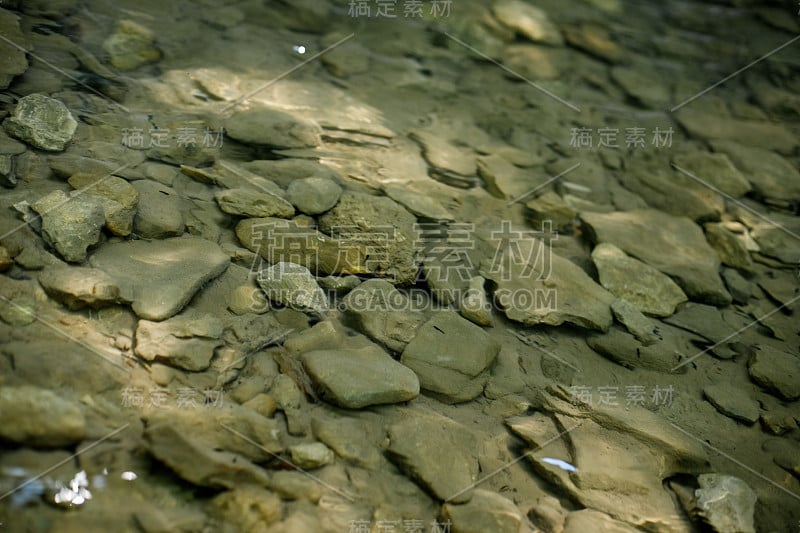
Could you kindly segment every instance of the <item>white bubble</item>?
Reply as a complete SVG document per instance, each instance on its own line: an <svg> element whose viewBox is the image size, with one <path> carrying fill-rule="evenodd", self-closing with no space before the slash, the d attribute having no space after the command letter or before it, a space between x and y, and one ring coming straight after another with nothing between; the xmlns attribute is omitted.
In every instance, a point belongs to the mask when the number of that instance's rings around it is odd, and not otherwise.
<svg viewBox="0 0 800 533"><path fill-rule="evenodd" d="M303 54L307 51L306 50L305 46L301 45L294 45L293 48L293 50L302 55Z"/></svg>

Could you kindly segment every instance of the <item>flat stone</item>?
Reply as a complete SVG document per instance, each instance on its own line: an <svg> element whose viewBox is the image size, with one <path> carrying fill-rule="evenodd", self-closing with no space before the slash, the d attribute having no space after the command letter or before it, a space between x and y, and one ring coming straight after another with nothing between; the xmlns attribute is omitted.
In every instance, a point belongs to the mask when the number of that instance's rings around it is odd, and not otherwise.
<svg viewBox="0 0 800 533"><path fill-rule="evenodd" d="M544 324L556 326L566 322L588 329L607 330L613 320L610 308L614 296L592 280L581 268L571 261L560 256L541 240L530 237L500 252L499 263L495 259L488 272L484 269L481 273L484 277L495 282L497 286L494 292L494 298L509 319L528 325Z"/></svg>
<svg viewBox="0 0 800 533"><path fill-rule="evenodd" d="M564 34L566 42L571 46L609 63L620 63L625 56L626 50L614 41L609 32L604 26L594 23L576 25L564 27Z"/></svg>
<svg viewBox="0 0 800 533"><path fill-rule="evenodd" d="M468 148L457 145L443 137L433 130L413 130L409 133L409 137L421 146L423 156L430 166L438 170L463 176L474 176L477 170L475 153Z"/></svg>
<svg viewBox="0 0 800 533"><path fill-rule="evenodd" d="M251 284L245 284L236 287L231 293L228 304L228 309L235 314L242 315L249 313L261 314L267 312L270 308L269 302L261 289Z"/></svg>
<svg viewBox="0 0 800 533"><path fill-rule="evenodd" d="M419 395L419 380L412 370L395 361L385 352L375 345L355 349L329 350L318 350L305 353L300 356L307 373L321 391L321 396L328 401L345 408L357 409L371 405L397 403L411 400Z"/></svg>
<svg viewBox="0 0 800 533"><path fill-rule="evenodd" d="M788 129L774 122L741 120L723 116L716 113L706 112L694 108L680 111L676 115L677 122L694 137L710 141L717 140L733 141L748 146L773 150L785 155L790 155L800 142Z"/></svg>
<svg viewBox="0 0 800 533"><path fill-rule="evenodd" d="M196 409L170 410L158 410L146 420L146 426L143 436L149 452L186 481L202 487L233 489L237 487L251 485L263 487L269 485L269 474L250 460L263 460L272 456L267 452L278 453L283 449L276 443L277 427L272 420L260 416L246 408L226 406L222 408L207 408L199 414ZM244 439L224 427L226 426L248 438ZM247 441L255 441L264 447L256 446Z"/></svg>
<svg viewBox="0 0 800 533"><path fill-rule="evenodd" d="M11 44L11 42L25 49L29 48L29 43L22 31L19 24L19 17L12 12L5 9L0 9L0 34L4 35L10 42L4 42L0 43L0 89L6 89L11 83L13 78L23 73L27 70L28 66L26 55L24 51Z"/></svg>
<svg viewBox="0 0 800 533"><path fill-rule="evenodd" d="M686 371L686 366L675 368L683 361L681 354L688 355L697 350L690 340L699 340L699 338L688 335L675 328L663 325L658 328L659 340L649 345L644 345L633 336L618 328L613 327L606 333L601 335L595 334L587 337L586 342L591 348L601 355L627 368L641 368L666 373Z"/></svg>
<svg viewBox="0 0 800 533"><path fill-rule="evenodd" d="M301 212L310 215L316 215L329 210L335 206L341 195L342 189L337 183L330 179L322 177L310 177L302 179L294 180L289 184L287 190L287 196L290 202Z"/></svg>
<svg viewBox="0 0 800 533"><path fill-rule="evenodd" d="M447 403L457 403L471 400L481 393L489 377L489 368L494 361L500 349L500 345L479 327L451 311L441 311L420 327L415 337L406 347L402 354L400 361L414 371L419 377L421 387Z"/></svg>
<svg viewBox="0 0 800 533"><path fill-rule="evenodd" d="M97 308L119 303L128 303L126 296L112 277L102 270L91 268L59 266L51 266L45 268L38 276L39 282L48 295L64 304L70 309L79 309L87 306Z"/></svg>
<svg viewBox="0 0 800 533"><path fill-rule="evenodd" d="M98 250L90 259L90 264L110 275L121 287L128 286L132 292L132 308L139 317L149 320L163 320L177 314L202 287L227 269L231 259L216 244L198 237L187 236L156 241L132 241L107 244Z"/></svg>
<svg viewBox="0 0 800 533"><path fill-rule="evenodd" d="M715 345L711 350L717 356L727 358L735 356L737 352L732 352L728 346L728 342L735 342L735 338L731 337L732 333L741 331L751 323L751 318L738 313L731 309L719 309L713 306L694 303L687 303L674 315L663 320L665 322L694 333L703 337Z"/></svg>
<svg viewBox="0 0 800 533"><path fill-rule="evenodd" d="M0 439L24 446L47 447L64 447L73 445L83 440L86 435L86 422L79 404L61 397L50 390L26 385L24 386L0 386Z"/></svg>
<svg viewBox="0 0 800 533"><path fill-rule="evenodd" d="M617 321L621 324L645 346L652 344L661 339L656 333L656 325L639 311L629 301L622 299L617 299L611 305L612 312Z"/></svg>
<svg viewBox="0 0 800 533"><path fill-rule="evenodd" d="M149 239L163 239L164 237L181 235L184 231L185 227L184 219L182 214L183 206L181 199L172 188L150 180L140 180L132 183L139 195L138 209L134 219L134 230L138 236Z"/></svg>
<svg viewBox="0 0 800 533"><path fill-rule="evenodd" d="M642 69L643 65L638 65L633 67L623 66L615 66L611 68L610 74L612 79L633 99L651 108L656 108L670 101L671 97L669 86L663 79L658 79L656 72L646 71L650 69Z"/></svg>
<svg viewBox="0 0 800 533"><path fill-rule="evenodd" d="M437 221L453 221L454 217L436 200L429 196L413 191L401 186L393 186L391 185L384 188L386 195L407 209L413 214L420 218Z"/></svg>
<svg viewBox="0 0 800 533"><path fill-rule="evenodd" d="M65 105L61 101L36 93L24 97L19 100L11 116L3 122L3 126L8 134L37 148L48 151L62 151L73 136L77 127L77 123Z"/></svg>
<svg viewBox="0 0 800 533"><path fill-rule="evenodd" d="M412 301L388 282L384 280L367 280L351 291L347 295L341 302L340 306L351 320L354 327L388 350L399 354L415 336L420 326L427 319L422 312L412 309Z"/></svg>
<svg viewBox="0 0 800 533"><path fill-rule="evenodd" d="M69 197L63 191L55 191L40 199L30 207L41 215L42 231L42 236L46 243L51 246L68 262L81 263L86 259L88 248L98 243L100 239L101 230L105 222L102 205L92 197L80 196Z"/></svg>
<svg viewBox="0 0 800 533"><path fill-rule="evenodd" d="M613 244L601 243L592 250L592 258L597 268L601 285L614 295L627 301L644 314L660 317L665 317L673 314L677 305L687 301L687 297L678 285L667 276L651 266L627 255Z"/></svg>
<svg viewBox="0 0 800 533"><path fill-rule="evenodd" d="M755 505L757 497L754 491L743 481L735 477L722 474L713 473L699 475L697 479L700 488L695 490L696 506L699 516L715 531L719 533L755 533L754 520Z"/></svg>
<svg viewBox="0 0 800 533"><path fill-rule="evenodd" d="M478 533L491 531L497 533L519 533L525 520L521 512L512 501L495 492L481 489L475 489L469 502L458 505L446 502L442 507L442 514L444 519L452 523L453 530L465 533Z"/></svg>
<svg viewBox="0 0 800 533"><path fill-rule="evenodd" d="M751 379L769 392L785 400L791 401L800 398L800 359L796 355L772 349L769 354L758 350L748 362L748 369Z"/></svg>
<svg viewBox="0 0 800 533"><path fill-rule="evenodd" d="M393 278L398 284L408 284L416 281L417 269L414 246L416 235L415 226L416 218L396 202L387 197L381 197L346 191L341 196L338 204L318 219L320 230L343 241L353 241L369 250L369 257L363 261L367 272L376 276Z"/></svg>
<svg viewBox="0 0 800 533"><path fill-rule="evenodd" d="M99 177L94 175L78 173L71 176L68 181L73 188L81 190L83 194L96 198L102 206L105 219L105 226L112 234L120 236L128 236L132 232L134 219L139 199L139 194L136 188L124 179L114 176Z"/></svg>
<svg viewBox="0 0 800 533"><path fill-rule="evenodd" d="M610 242L630 255L652 266L673 278L690 298L714 305L728 305L732 298L725 288L719 275L720 260L707 242L700 228L687 218L671 216L656 210L649 209L605 214L583 212L581 216L599 243Z"/></svg>
<svg viewBox="0 0 800 533"><path fill-rule="evenodd" d="M280 497L272 491L262 488L251 486L242 486L218 494L210 501L208 506L209 514L224 525L222 529L230 529L234 531L258 531L281 520L282 514L282 503ZM157 533L169 531L192 529L202 529L203 525L207 518L205 514L201 513L202 518L199 524L194 528L163 527L154 531L145 528L145 533Z"/></svg>
<svg viewBox="0 0 800 533"><path fill-rule="evenodd" d="M564 230L570 227L577 218L577 211L566 202L563 198L553 191L547 191L537 197L526 201L525 205L531 212L531 218L537 225L541 225L546 221L550 221L555 229Z"/></svg>
<svg viewBox="0 0 800 533"><path fill-rule="evenodd" d="M176 316L161 322L154 322L140 319L136 331L135 354L148 361L157 361L175 367L191 371L201 371L208 368L216 350L223 342L219 340L222 333L222 327L217 318L211 315L207 315L200 317Z"/></svg>
<svg viewBox="0 0 800 533"><path fill-rule="evenodd" d="M315 315L321 316L328 310L328 302L324 291L320 288L311 272L304 266L288 262L280 262L259 272L256 279L268 298L273 301L294 309Z"/></svg>
<svg viewBox="0 0 800 533"><path fill-rule="evenodd" d="M312 427L314 436L335 451L337 455L348 462L370 470L377 468L382 459L379 445L385 438L385 428L380 417L368 411L351 411L347 413L359 418L340 416L333 418L312 418Z"/></svg>
<svg viewBox="0 0 800 533"><path fill-rule="evenodd" d="M314 147L320 144L321 128L314 122L274 109L262 107L234 112L232 116L225 121L225 131L231 138L244 143L269 146L275 148L301 148Z"/></svg>
<svg viewBox="0 0 800 533"><path fill-rule="evenodd" d="M110 63L116 68L123 70L131 70L146 64L158 61L162 53L154 46L155 36L151 30L131 20L124 19L118 21L115 30L103 43L103 49L109 54Z"/></svg>
<svg viewBox="0 0 800 533"><path fill-rule="evenodd" d="M757 402L749 397L745 391L735 388L729 384L720 384L718 385L708 385L703 388L703 393L707 400L722 414L750 425L756 422L759 417L759 406Z"/></svg>
<svg viewBox="0 0 800 533"><path fill-rule="evenodd" d="M722 276L728 290L731 294L734 302L738 304L746 304L752 294L753 284L743 277L737 270L728 268L723 269Z"/></svg>
<svg viewBox="0 0 800 533"><path fill-rule="evenodd" d="M288 201L277 195L264 191L258 191L250 189L239 188L220 191L215 194L215 198L221 210L225 213L247 217L267 217L290 218L295 215L295 209Z"/></svg>
<svg viewBox="0 0 800 533"><path fill-rule="evenodd" d="M708 242L714 248L718 254L722 263L731 267L747 272L753 272L755 268L750 253L741 239L727 229L724 224L718 223L706 223L704 226L705 234Z"/></svg>
<svg viewBox="0 0 800 533"><path fill-rule="evenodd" d="M519 34L534 42L539 42L557 46L563 44L563 39L559 30L550 20L545 11L528 3L518 0L499 0L492 5L492 12L500 23Z"/></svg>
<svg viewBox="0 0 800 533"><path fill-rule="evenodd" d="M478 463L475 455L478 445L476 436L464 426L446 417L436 414L411 410L406 412L403 419L390 425L388 433L389 442L386 452L390 460L396 464L400 470L416 482L434 498L454 503L468 502L473 493L472 487L478 477Z"/></svg>
<svg viewBox="0 0 800 533"><path fill-rule="evenodd" d="M754 146L732 141L713 141L711 145L715 151L726 154L741 172L745 175L752 185L755 192L759 195L767 198L780 199L800 199L800 171L789 161L771 149Z"/></svg>
<svg viewBox="0 0 800 533"><path fill-rule="evenodd" d="M751 190L752 186L727 155L723 153L712 153L704 151L677 154L672 161L682 169L688 171L704 183L698 183L694 180L693 186L710 186L734 198L742 196Z"/></svg>

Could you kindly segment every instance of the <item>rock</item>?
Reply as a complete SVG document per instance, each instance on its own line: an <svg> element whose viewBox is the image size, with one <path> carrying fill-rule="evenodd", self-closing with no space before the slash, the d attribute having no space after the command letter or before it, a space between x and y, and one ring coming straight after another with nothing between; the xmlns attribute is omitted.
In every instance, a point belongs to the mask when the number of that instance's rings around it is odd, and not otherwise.
<svg viewBox="0 0 800 533"><path fill-rule="evenodd" d="M678 154L672 159L675 165L692 174L702 182L701 186L712 187L724 193L733 198L737 198L744 195L751 190L751 186L745 177L734 165L725 153L711 153L703 151ZM695 180L691 180L694 186L699 185Z"/></svg>
<svg viewBox="0 0 800 533"><path fill-rule="evenodd" d="M7 248L3 246L0 246L0 272L4 272L10 269L14 264L14 260L11 256Z"/></svg>
<svg viewBox="0 0 800 533"><path fill-rule="evenodd" d="M546 80L558 80L569 67L571 58L567 49L555 49L551 47L527 44L513 44L505 47L502 56L503 64L514 72L506 72L506 76L514 81L519 80L520 76L527 79ZM498 153L491 156L502 157Z"/></svg>
<svg viewBox="0 0 800 533"><path fill-rule="evenodd" d="M41 215L42 225L42 236L46 243L54 248L67 262L82 263L86 258L88 248L99 242L101 230L105 222L102 205L92 197L84 196L68 196L59 189L40 199L30 207Z"/></svg>
<svg viewBox="0 0 800 533"><path fill-rule="evenodd" d="M592 509L581 509L583 510L570 512L565 518L563 533L580 533L591 531L594 533L635 533L640 531L624 522L613 519L608 515Z"/></svg>
<svg viewBox="0 0 800 533"><path fill-rule="evenodd" d="M0 154L0 185L5 187L12 188L17 185L17 178L15 170L15 161L13 156L11 155Z"/></svg>
<svg viewBox="0 0 800 533"><path fill-rule="evenodd" d="M319 480L311 477L306 473L297 471L292 471L280 470L271 474L271 478L268 487L272 491L279 495L282 499L291 501L298 500L304 500L315 503L319 502L322 495L321 486ZM319 527L304 529L306 528L302 528L298 531L319 531ZM294 531L298 529L288 529L287 532Z"/></svg>
<svg viewBox="0 0 800 533"><path fill-rule="evenodd" d="M270 308L269 303L261 289L250 284L246 284L236 287L232 292L228 304L228 309L235 314L242 315L249 313L254 313L261 314L267 312Z"/></svg>
<svg viewBox="0 0 800 533"><path fill-rule="evenodd" d="M79 174L71 175L68 181L71 186L85 194L98 200L103 208L105 220L105 226L112 234L124 237L130 235L139 199L139 194L136 188L125 180L119 177L107 175L101 178L90 174Z"/></svg>
<svg viewBox="0 0 800 533"><path fill-rule="evenodd" d="M613 244L601 243L592 250L592 258L597 268L601 285L617 297L628 301L641 312L652 316L665 317L673 314L677 305L686 301L686 295L670 278L652 267L627 255Z"/></svg>
<svg viewBox="0 0 800 533"><path fill-rule="evenodd" d="M751 324L750 316L746 316L729 309L718 309L712 306L687 302L675 315L664 319L665 322L697 334L714 344L711 350L717 357L729 358L737 355L738 351L732 351L729 344L733 344L736 340L732 333L742 331Z"/></svg>
<svg viewBox="0 0 800 533"><path fill-rule="evenodd" d="M290 218L295 215L295 209L288 201L277 195L266 191L255 191L251 189L238 188L220 191L215 194L215 198L221 210L225 213L247 217L269 217Z"/></svg>
<svg viewBox="0 0 800 533"><path fill-rule="evenodd" d="M620 63L625 56L626 50L615 42L608 31L603 25L592 23L575 26L569 26L564 28L564 34L566 42L571 46L609 63Z"/></svg>
<svg viewBox="0 0 800 533"><path fill-rule="evenodd" d="M482 267L481 275L497 284L493 297L509 318L527 325L545 324L558 325L567 322L586 328L606 331L613 321L609 305L614 301L613 295L594 282L579 266L553 252L550 246L536 238L526 238L517 243L509 243L505 249L499 250L488 272Z"/></svg>
<svg viewBox="0 0 800 533"><path fill-rule="evenodd" d="M387 197L380 197L347 191L342 194L337 205L318 219L320 230L345 242L352 241L368 249L368 258L364 259L364 265L368 273L378 276L393 278L398 284L409 284L416 281L417 267L414 256L415 228L416 218L394 201Z"/></svg>
<svg viewBox="0 0 800 533"><path fill-rule="evenodd" d="M525 203L526 207L531 210L531 218L536 225L541 225L548 221L558 230L565 230L570 227L577 217L577 211L564 201L561 196L552 191L547 191L536 198L529 200Z"/></svg>
<svg viewBox="0 0 800 533"><path fill-rule="evenodd" d="M638 65L633 67L623 66L615 66L611 68L610 73L611 78L634 100L650 108L658 108L671 101L671 92L667 83L663 80L657 78L657 72L650 71L650 69L643 69L644 65Z"/></svg>
<svg viewBox="0 0 800 533"><path fill-rule="evenodd" d="M326 274L364 274L369 273L367 265L367 249L358 242L333 238L295 220L286 220L268 217L241 220L236 227L236 235L244 247L258 254L269 263L290 262L302 265L311 270L315 275Z"/></svg>
<svg viewBox="0 0 800 533"><path fill-rule="evenodd" d="M334 293L339 296L344 296L361 284L361 280L356 276L349 275L351 276L325 276L317 278L318 285L329 294Z"/></svg>
<svg viewBox="0 0 800 533"><path fill-rule="evenodd" d="M404 417L390 426L388 432L389 443L386 452L389 458L402 471L436 499L456 503L468 502L474 492L472 487L478 477L478 464L474 450L478 449L477 437L464 426L441 415L411 410L404 413ZM435 447L429 444L436 443Z"/></svg>
<svg viewBox="0 0 800 533"><path fill-rule="evenodd" d="M735 477L722 474L713 473L698 475L697 480L700 487L695 492L697 512L710 527L717 533L755 533L754 520L754 513L757 496L745 482Z"/></svg>
<svg viewBox="0 0 800 533"><path fill-rule="evenodd" d="M81 442L86 437L86 422L79 404L64 398L47 389L25 385L23 386L0 386L0 439L24 446L45 447L66 447Z"/></svg>
<svg viewBox="0 0 800 533"><path fill-rule="evenodd" d="M800 243L795 235L800 235L800 218L794 216L776 212L765 214L770 221L766 221L762 218L751 217L747 222L752 231L751 235L759 247L761 254L774 258L787 265L797 265L800 261ZM742 213L744 209L739 208L738 213Z"/></svg>
<svg viewBox="0 0 800 533"><path fill-rule="evenodd" d="M586 341L590 348L607 358L627 368L641 368L665 373L670 372L685 371L685 366L676 368L682 361L681 354L688 354L697 349L690 341L700 339L687 335L676 328L661 325L658 330L660 340L648 345L643 345L634 337L618 328L613 327L606 333L602 335L597 334L587 337Z"/></svg>
<svg viewBox="0 0 800 533"><path fill-rule="evenodd" d="M3 126L8 134L37 148L48 151L62 151L73 136L77 127L77 123L67 108L61 101L50 98L42 94L31 94L20 99L17 104L11 116L4 120Z"/></svg>
<svg viewBox="0 0 800 533"><path fill-rule="evenodd" d="M324 177L338 183L342 180L337 172L329 166L312 160L291 158L276 160L256 160L241 164L238 168L242 168L256 175L268 177L273 182L283 188L287 188L293 181L310 177ZM231 166L226 161L225 166Z"/></svg>
<svg viewBox="0 0 800 533"><path fill-rule="evenodd" d="M651 320L646 317L629 302L623 299L617 299L611 305L612 312L617 321L621 324L644 345L647 346L661 339L656 333L657 327Z"/></svg>
<svg viewBox="0 0 800 533"><path fill-rule="evenodd" d="M419 381L413 371L394 360L380 348L374 345L356 349L328 350L318 350L305 353L300 357L308 374L319 389L323 398L342 407L356 409L371 405L403 402L411 400L419 394Z"/></svg>
<svg viewBox="0 0 800 533"><path fill-rule="evenodd" d="M287 196L290 202L301 212L310 215L316 215L327 211L334 207L338 201L342 193L342 189L337 183L330 179L322 177L310 177L291 181L287 189Z"/></svg>
<svg viewBox="0 0 800 533"><path fill-rule="evenodd" d="M384 188L384 191L391 199L400 204L413 214L420 218L436 221L453 221L454 218L440 203L430 196L424 195L401 186L389 185Z"/></svg>
<svg viewBox="0 0 800 533"><path fill-rule="evenodd" d="M0 90L6 89L11 83L14 77L24 73L28 67L28 63L24 49L29 49L29 43L22 31L19 24L19 17L12 12L5 9L0 9L0 34L4 35L9 42L3 41L0 45ZM11 43L18 45L23 49L15 47Z"/></svg>
<svg viewBox="0 0 800 533"><path fill-rule="evenodd" d="M741 304L746 304L748 301L751 295L753 287L751 283L744 278L737 270L728 268L723 269L722 276L728 290L731 293L734 303Z"/></svg>
<svg viewBox="0 0 800 533"><path fill-rule="evenodd" d="M348 462L373 471L381 462L379 443L385 439L385 431L382 420L378 416L367 411L353 411L352 414L358 418L339 416L332 418L319 418L315 417L312 421L312 428L315 436L336 452L335 454Z"/></svg>
<svg viewBox="0 0 800 533"><path fill-rule="evenodd" d="M486 184L486 189L491 195L501 199L511 200L520 198L543 184L530 178L529 173L517 168L509 161L501 156L493 154L479 157L477 161L479 174Z"/></svg>
<svg viewBox="0 0 800 533"><path fill-rule="evenodd" d="M291 446L288 448L292 463L303 470L308 470L322 467L333 462L334 458L334 452L324 444L319 441L314 443L303 443Z"/></svg>
<svg viewBox="0 0 800 533"><path fill-rule="evenodd" d="M465 533L479 533L491 531L497 533L519 533L525 520L517 506L510 500L494 492L477 488L473 493L469 502L458 505L446 502L442 507L442 515L444 519L452 523L453 531Z"/></svg>
<svg viewBox="0 0 800 533"><path fill-rule="evenodd" d="M186 236L156 241L132 241L107 244L90 257L90 264L110 275L122 287L129 287L132 292L132 308L139 317L148 320L163 320L177 314L202 287L227 269L231 259L216 244L198 237Z"/></svg>
<svg viewBox="0 0 800 533"><path fill-rule="evenodd" d="M209 510L211 515L225 525L220 531L227 533L235 531L248 531L262 533L266 528L280 520L282 516L282 503L280 499L275 493L258 487L248 486L242 486L221 493L214 497L210 502Z"/></svg>
<svg viewBox="0 0 800 533"><path fill-rule="evenodd" d="M291 262L281 262L258 272L257 282L270 300L297 310L319 316L324 315L328 308L328 302L324 291L318 286L314 277L306 267Z"/></svg>
<svg viewBox="0 0 800 533"><path fill-rule="evenodd" d="M320 145L321 128L315 123L309 120L297 117L279 110L265 107L236 111L232 116L225 120L224 127L227 135L233 139L248 144L264 145L269 147L286 149L295 148L310 148Z"/></svg>
<svg viewBox="0 0 800 533"><path fill-rule="evenodd" d="M488 301L484 287L486 280L480 276L475 276L470 280L468 290L461 302L460 313L463 317L480 326L492 327L494 323L491 304Z"/></svg>
<svg viewBox="0 0 800 533"><path fill-rule="evenodd" d="M800 479L800 444L795 440L788 438L779 439L777 438L770 438L762 444L763 451L771 455L774 463Z"/></svg>
<svg viewBox="0 0 800 533"><path fill-rule="evenodd" d="M708 242L716 251L719 256L722 263L731 267L747 272L754 272L754 264L749 252L744 243L725 227L725 225L720 223L706 223L704 226L705 234Z"/></svg>
<svg viewBox="0 0 800 533"><path fill-rule="evenodd" d="M409 131L409 137L421 146L423 156L430 166L445 173L451 173L461 176L474 176L477 171L475 153L470 149L452 142L434 130L417 130Z"/></svg>
<svg viewBox="0 0 800 533"><path fill-rule="evenodd" d="M110 63L116 68L123 70L132 70L149 63L157 62L161 57L161 52L154 46L155 36L151 30L131 20L124 19L118 21L115 30L103 43L103 48L109 55Z"/></svg>
<svg viewBox="0 0 800 533"><path fill-rule="evenodd" d="M422 313L413 309L412 301L388 282L384 280L367 280L351 291L342 301L340 305L357 329L385 348L399 354L415 336L420 326L426 319Z"/></svg>
<svg viewBox="0 0 800 533"><path fill-rule="evenodd" d="M534 42L538 42L558 46L563 45L563 39L559 30L549 19L546 12L541 9L520 0L498 0L492 6L492 12L499 22L519 34Z"/></svg>
<svg viewBox="0 0 800 533"><path fill-rule="evenodd" d="M140 237L148 239L163 239L164 237L181 235L184 231L185 225L182 213L182 200L172 188L147 180L139 180L133 184L139 195L138 210L134 219L134 230Z"/></svg>
<svg viewBox="0 0 800 533"><path fill-rule="evenodd" d="M136 330L135 354L148 361L157 361L175 367L191 371L201 371L208 368L216 350L221 344L222 326L214 316L206 315L196 318L178 316L159 322L140 320Z"/></svg>
<svg viewBox="0 0 800 533"><path fill-rule="evenodd" d="M723 140L736 142L746 146L774 150L781 154L790 155L798 145L798 139L788 129L777 123L765 121L754 121L734 119L716 113L701 111L697 109L683 109L675 115L679 124L688 131L691 136L709 141Z"/></svg>
<svg viewBox="0 0 800 533"><path fill-rule="evenodd" d="M270 431L277 428L271 423L264 425L261 421L272 422L254 414L255 418L238 421L219 413L217 409L208 409L205 416L199 416L192 410L181 412L173 410L155 412L155 416L146 421L146 427L143 435L149 452L157 459L165 464L182 478L191 483L203 487L232 489L247 485L264 486L269 485L269 476L266 471L252 463L248 457L255 456L263 459L265 452L220 425L224 424L245 435L248 439L260 443L267 449L275 440ZM272 445L272 450L280 451L280 447Z"/></svg>
<svg viewBox="0 0 800 533"><path fill-rule="evenodd" d="M748 362L748 369L751 379L769 392L776 395L785 400L791 401L800 398L800 359L796 355L780 351L773 351L769 354L757 351Z"/></svg>
<svg viewBox="0 0 800 533"><path fill-rule="evenodd" d="M718 384L716 385L708 385L703 389L703 393L707 400L722 414L751 425L757 421L759 417L759 406L757 402L749 397L745 391L734 388L729 384Z"/></svg>
<svg viewBox="0 0 800 533"><path fill-rule="evenodd" d="M61 302L70 309L75 310L88 306L93 308L97 308L120 303L128 303L126 296L112 277L102 270L91 268L59 266L52 266L44 269L38 276L39 282L49 296Z"/></svg>
<svg viewBox="0 0 800 533"><path fill-rule="evenodd" d="M786 159L769 148L762 148L731 141L715 141L710 143L715 151L726 154L751 183L755 192L762 197L777 199L800 199L800 171Z"/></svg>
<svg viewBox="0 0 800 533"><path fill-rule="evenodd" d="M690 298L714 305L724 306L730 303L731 299L719 276L719 259L707 242L700 228L688 219L669 215L656 210L649 209L605 214L583 212L581 216L599 243L610 242L628 254L672 277Z"/></svg>
<svg viewBox="0 0 800 533"><path fill-rule="evenodd" d="M446 403L457 403L471 400L481 393L489 377L489 369L500 349L499 344L480 328L451 311L441 311L420 327L418 333L403 351L400 361L414 371L419 377L420 385L422 389L432 393Z"/></svg>

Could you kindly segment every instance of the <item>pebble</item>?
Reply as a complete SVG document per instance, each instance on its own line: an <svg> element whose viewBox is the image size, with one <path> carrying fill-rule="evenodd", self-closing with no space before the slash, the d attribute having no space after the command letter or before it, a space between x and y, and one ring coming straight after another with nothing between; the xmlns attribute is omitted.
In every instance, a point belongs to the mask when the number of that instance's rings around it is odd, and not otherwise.
<svg viewBox="0 0 800 533"><path fill-rule="evenodd" d="M116 68L123 70L132 70L149 63L157 62L161 57L161 53L155 46L155 36L152 31L138 23L127 19L118 20L115 30L103 43L103 49L110 55L110 63Z"/></svg>
<svg viewBox="0 0 800 533"><path fill-rule="evenodd" d="M291 181L287 189L287 196L290 202L301 212L310 215L315 215L323 213L334 207L338 201L343 189L335 182L327 178L319 177L310 177Z"/></svg>
<svg viewBox="0 0 800 533"><path fill-rule="evenodd" d="M105 223L105 219L102 204L91 196L70 196L59 190L51 193L31 205L32 209L41 215L42 231L42 236L46 243L54 248L65 261L76 263L82 263L87 258L87 249L99 242L102 228Z"/></svg>
<svg viewBox="0 0 800 533"><path fill-rule="evenodd" d="M18 444L42 447L67 447L82 441L86 435L86 420L79 404L58 395L50 390L26 385L0 387L0 438Z"/></svg>

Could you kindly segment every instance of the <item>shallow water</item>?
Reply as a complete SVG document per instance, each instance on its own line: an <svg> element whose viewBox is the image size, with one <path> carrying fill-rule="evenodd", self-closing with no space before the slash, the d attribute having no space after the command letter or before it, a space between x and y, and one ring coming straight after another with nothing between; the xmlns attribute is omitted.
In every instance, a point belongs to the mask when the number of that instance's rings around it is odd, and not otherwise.
<svg viewBox="0 0 800 533"><path fill-rule="evenodd" d="M794 531L800 520L800 361L796 309L800 268L800 115L797 6L789 2L653 2L619 0L326 2L231 1L119 2L4 2L0 16L0 166L0 531L568 531ZM42 127L17 116L28 101L35 104Z"/></svg>

